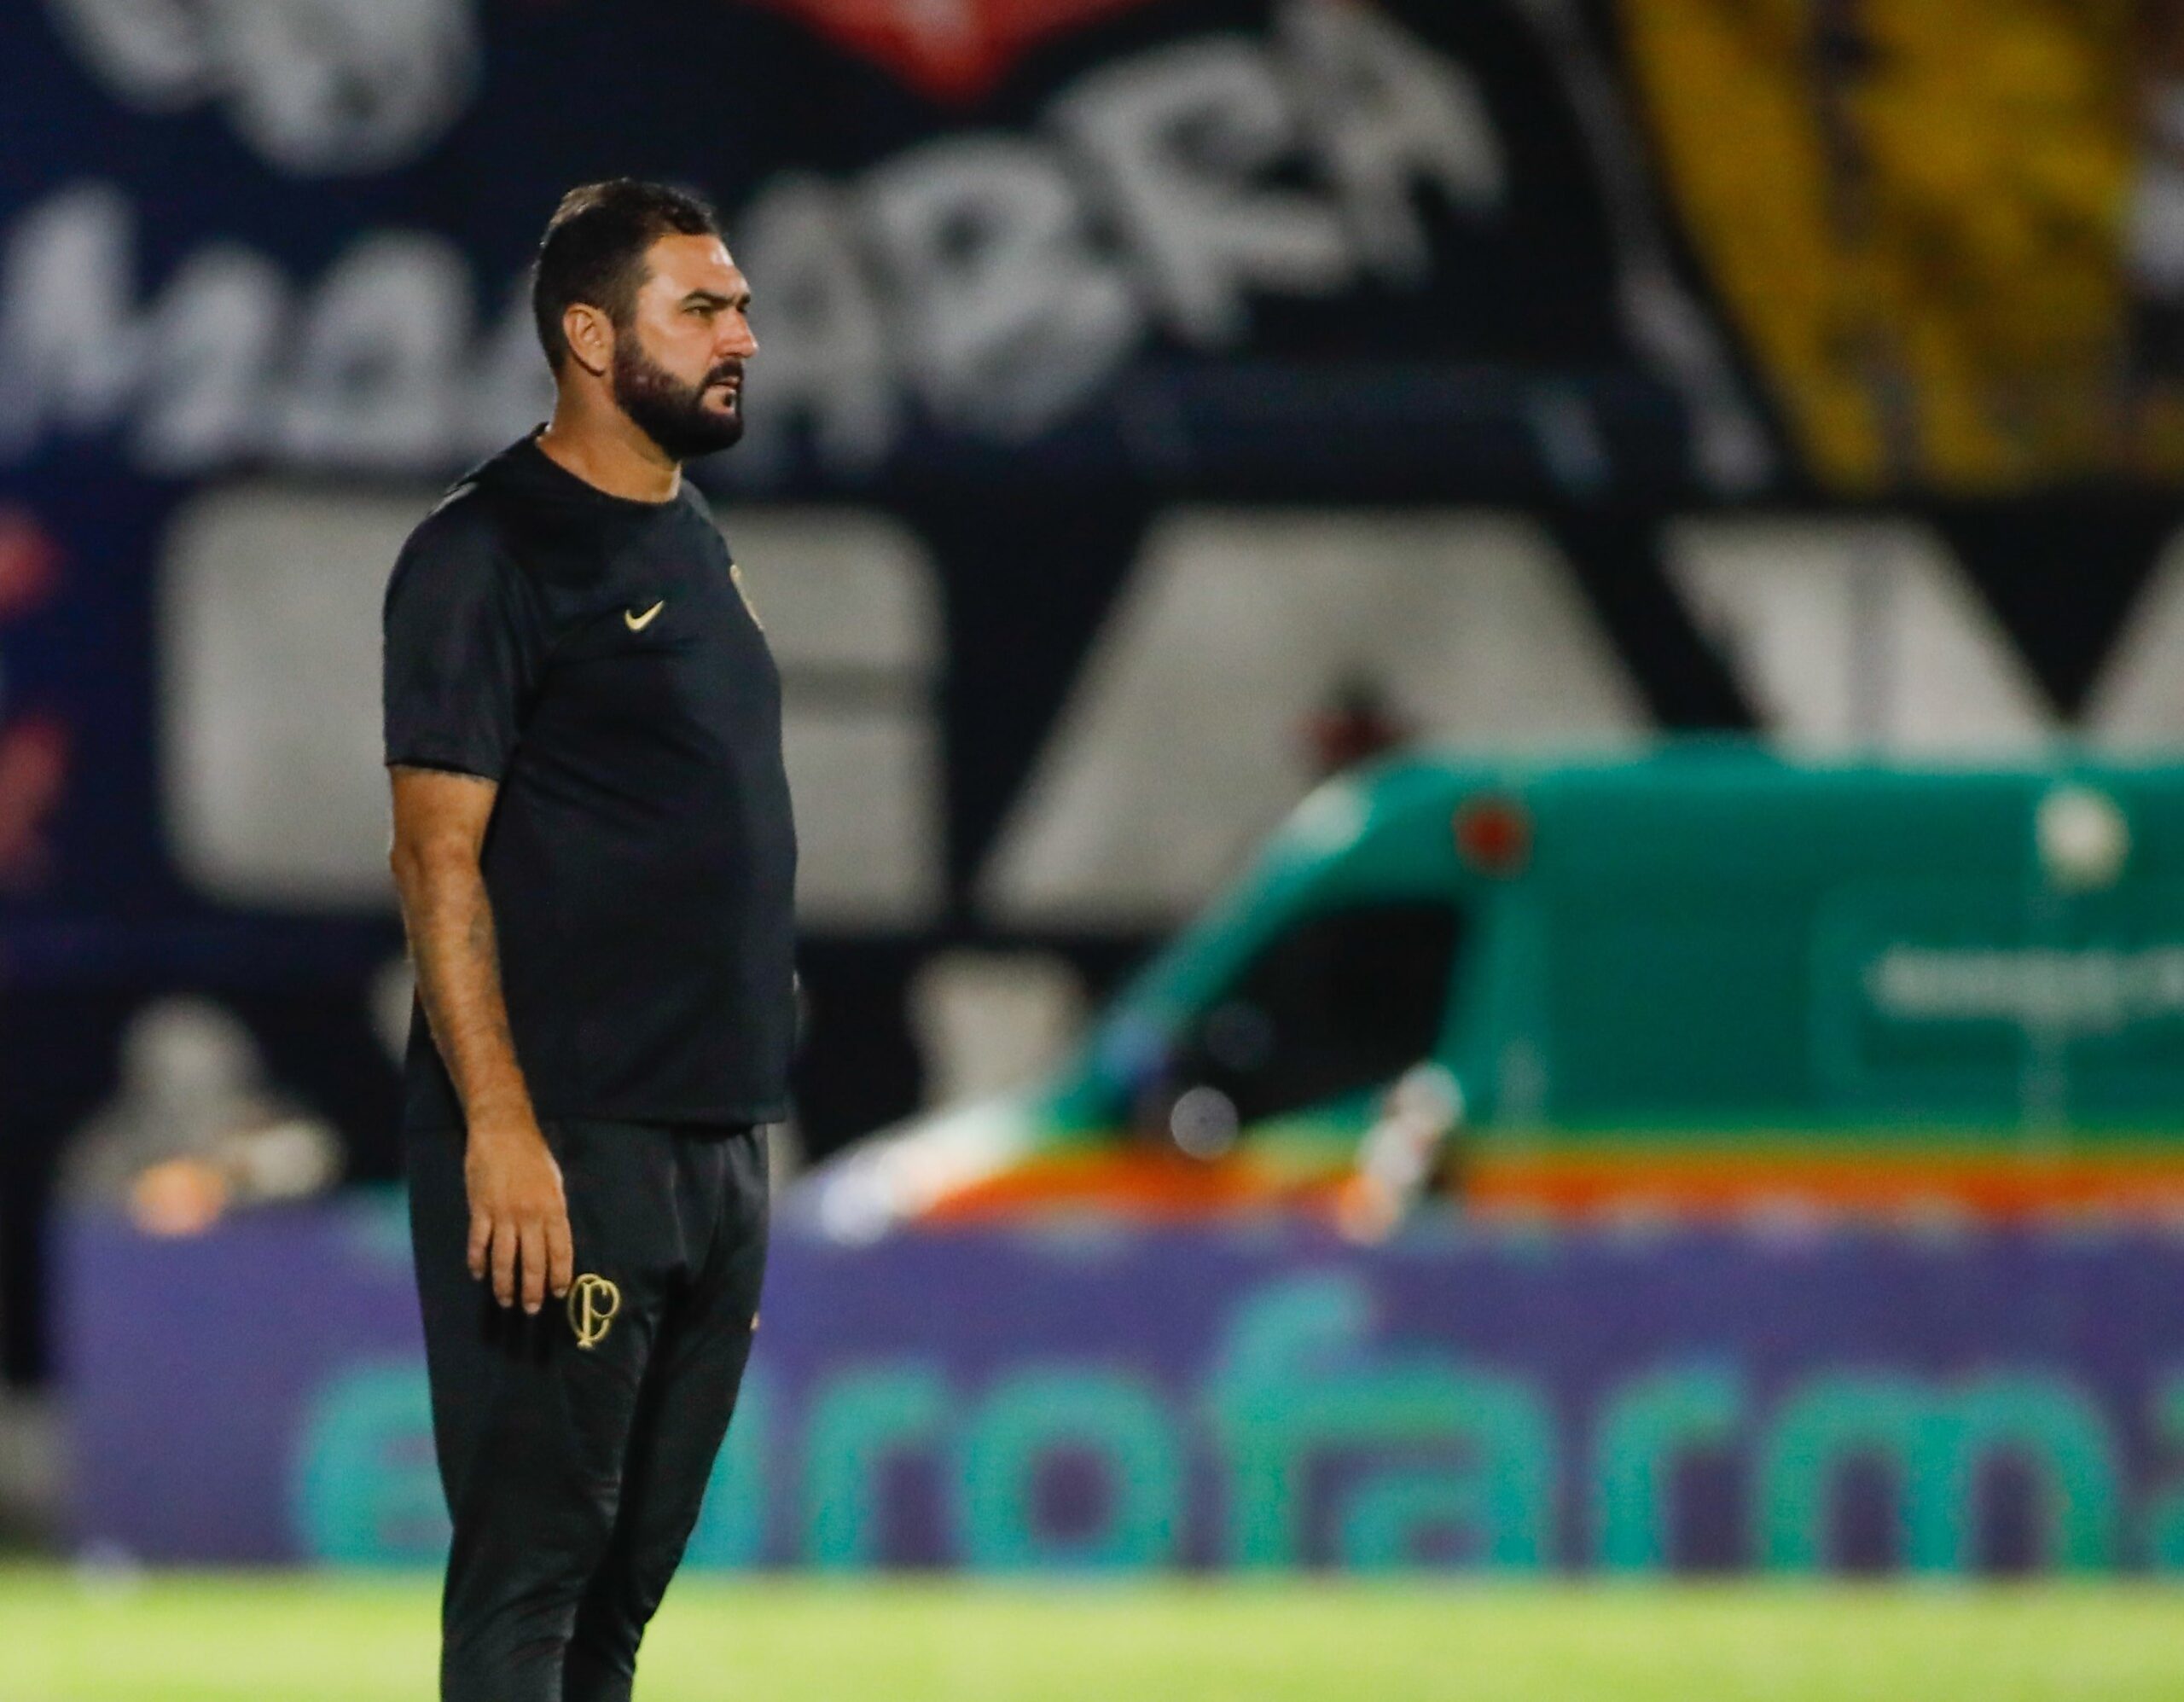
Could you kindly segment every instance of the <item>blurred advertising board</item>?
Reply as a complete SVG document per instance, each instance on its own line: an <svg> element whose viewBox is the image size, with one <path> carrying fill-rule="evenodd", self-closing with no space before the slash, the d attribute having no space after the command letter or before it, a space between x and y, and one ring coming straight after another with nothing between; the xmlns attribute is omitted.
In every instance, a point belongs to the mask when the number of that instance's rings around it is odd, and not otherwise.
<svg viewBox="0 0 2184 1702"><path fill-rule="evenodd" d="M2152 1233L1862 1234L1788 1222L1734 1232L1461 1230L1442 1220L1368 1254L1300 1225L1205 1232L944 1233L845 1246L783 1223L743 1404L690 1551L694 1565L1115 1571L1182 1567L1483 1571L2165 1570L2183 1567L2184 1240ZM66 1236L69 1365L78 1546L157 1562L431 1565L445 1542L399 1201L365 1200L237 1220L200 1240L151 1240L108 1221L78 1220Z"/></svg>

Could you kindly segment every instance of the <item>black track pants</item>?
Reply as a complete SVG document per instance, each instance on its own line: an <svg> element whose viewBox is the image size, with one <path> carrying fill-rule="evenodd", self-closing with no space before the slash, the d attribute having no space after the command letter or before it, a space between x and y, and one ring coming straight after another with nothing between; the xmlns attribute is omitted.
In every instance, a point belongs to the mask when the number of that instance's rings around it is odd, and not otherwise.
<svg viewBox="0 0 2184 1702"><path fill-rule="evenodd" d="M640 1640L681 1558L729 1422L755 1328L766 1245L766 1170L758 1131L563 1120L545 1131L565 1176L579 1283L566 1304L549 1298L537 1317L500 1307L466 1269L468 1219L461 1133L411 1134L407 1141L413 1237L426 1334L438 1457L455 1527L443 1606L443 1702L626 1702Z"/></svg>

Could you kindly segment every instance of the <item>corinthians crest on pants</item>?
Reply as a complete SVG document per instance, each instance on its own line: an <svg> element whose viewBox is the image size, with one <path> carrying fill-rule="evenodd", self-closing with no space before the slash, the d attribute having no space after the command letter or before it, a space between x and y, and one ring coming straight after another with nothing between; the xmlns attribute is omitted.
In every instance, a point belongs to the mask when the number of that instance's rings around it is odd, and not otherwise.
<svg viewBox="0 0 2184 1702"><path fill-rule="evenodd" d="M567 1303L568 1317L580 1350L594 1349L606 1339L622 1302L619 1288L613 1281L590 1272L578 1276L569 1292Z"/></svg>

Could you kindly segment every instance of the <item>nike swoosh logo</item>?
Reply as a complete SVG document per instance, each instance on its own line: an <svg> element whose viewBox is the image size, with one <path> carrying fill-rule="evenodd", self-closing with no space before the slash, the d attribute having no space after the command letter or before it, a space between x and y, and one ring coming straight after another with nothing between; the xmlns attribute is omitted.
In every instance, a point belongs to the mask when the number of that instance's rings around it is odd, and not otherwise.
<svg viewBox="0 0 2184 1702"><path fill-rule="evenodd" d="M625 624L631 631L642 631L653 622L665 607L664 598L641 614L625 609L624 615Z"/></svg>

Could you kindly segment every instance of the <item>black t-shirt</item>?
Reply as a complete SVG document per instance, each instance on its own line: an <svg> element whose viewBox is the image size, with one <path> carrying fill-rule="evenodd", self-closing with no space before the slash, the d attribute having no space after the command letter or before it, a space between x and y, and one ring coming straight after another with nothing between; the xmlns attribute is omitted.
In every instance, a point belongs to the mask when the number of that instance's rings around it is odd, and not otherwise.
<svg viewBox="0 0 2184 1702"><path fill-rule="evenodd" d="M456 770L499 781L482 856L516 1054L539 1114L661 1122L752 1123L785 1117L793 1027L793 828L781 750L779 676L720 534L694 490L661 504L615 498L567 472L526 439L465 477L410 535L392 572L385 604L384 730L387 763ZM406 1072L405 1122L417 1129L460 1127L460 1103L421 1016L413 1019Z"/></svg>

